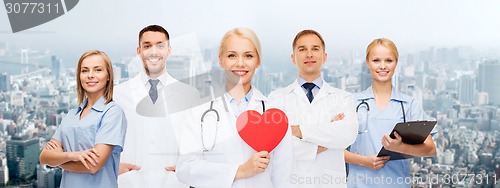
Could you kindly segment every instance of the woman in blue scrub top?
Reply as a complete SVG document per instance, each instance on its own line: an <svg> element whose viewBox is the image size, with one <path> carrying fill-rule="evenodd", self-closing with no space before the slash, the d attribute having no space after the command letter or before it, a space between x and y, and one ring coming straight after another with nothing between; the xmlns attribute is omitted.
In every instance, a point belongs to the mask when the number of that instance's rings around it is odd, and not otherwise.
<svg viewBox="0 0 500 188"><path fill-rule="evenodd" d="M107 188L118 187L117 183L117 179L120 157L124 141L126 129L126 119L121 108L114 103L112 99L113 93L113 77L112 66L108 56L103 52L96 50L91 50L84 53L80 58L77 67L76 75L79 107L68 112L62 121L56 132L43 150L40 155L40 163L52 166L59 166L64 170L62 175L61 188L68 187L100 187Z"/></svg>
<svg viewBox="0 0 500 188"><path fill-rule="evenodd" d="M395 124L400 122L422 120L426 117L422 107L414 98L395 90L392 84L392 77L395 71L398 61L399 54L395 45L392 41L384 38L380 38L372 41L368 46L366 52L366 63L373 79L372 86L366 90L354 95L355 103L357 107L359 128L356 140L350 147L350 151L345 150L345 160L349 164L348 183L348 187L410 187L411 183L409 161L405 159L401 160L389 160L389 156L377 157L377 154L382 146L389 150L415 156L431 156L435 154L436 149L431 135L435 133L434 130L426 139L422 144L414 145L402 144L401 137L395 132L396 139L392 139L389 135Z"/></svg>

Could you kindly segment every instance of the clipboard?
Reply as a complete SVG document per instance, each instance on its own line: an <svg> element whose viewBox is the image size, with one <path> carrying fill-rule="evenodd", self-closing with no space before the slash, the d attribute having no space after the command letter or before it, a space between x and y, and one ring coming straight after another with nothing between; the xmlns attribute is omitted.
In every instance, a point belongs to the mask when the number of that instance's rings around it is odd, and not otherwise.
<svg viewBox="0 0 500 188"><path fill-rule="evenodd" d="M392 132L396 131L402 138L402 142L406 144L411 144L411 145L423 143L437 123L437 121L411 121L409 122L405 122L397 123L391 132L390 137L395 139L394 133ZM390 156L390 160L395 160L406 159L414 156L386 150L383 146L376 157L386 156Z"/></svg>

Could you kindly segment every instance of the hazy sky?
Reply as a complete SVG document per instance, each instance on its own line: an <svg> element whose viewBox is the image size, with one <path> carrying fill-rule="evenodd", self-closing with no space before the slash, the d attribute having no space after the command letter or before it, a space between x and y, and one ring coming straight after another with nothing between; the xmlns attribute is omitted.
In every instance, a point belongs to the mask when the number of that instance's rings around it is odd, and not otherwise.
<svg viewBox="0 0 500 188"><path fill-rule="evenodd" d="M108 52L112 59L124 56L134 56L137 43L137 35L140 29L149 24L159 24L168 29L172 37L195 32L202 48L216 48L223 33L232 28L242 26L252 28L259 36L262 44L264 63L288 64L291 51L291 42L298 31L311 28L320 32L326 40L327 50L330 58L356 50L362 52L373 38L384 37L391 39L398 45L401 53L413 52L433 46L440 47L470 46L476 48L500 48L500 1L494 0L479 1L461 0L429 0L411 1L391 0L323 1L316 0L256 1L218 0L212 2L205 0L149 0L145 1L117 0L81 0L76 7L64 15L52 21L28 30L12 34L5 8L0 8L0 41L41 50L50 49L52 53L61 57L66 64L75 64L79 56L86 50L96 48Z"/></svg>

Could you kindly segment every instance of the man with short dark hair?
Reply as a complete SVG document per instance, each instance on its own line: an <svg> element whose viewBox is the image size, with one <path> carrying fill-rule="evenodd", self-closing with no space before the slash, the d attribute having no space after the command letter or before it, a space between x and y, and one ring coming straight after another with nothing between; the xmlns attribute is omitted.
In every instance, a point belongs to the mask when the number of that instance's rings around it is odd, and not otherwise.
<svg viewBox="0 0 500 188"><path fill-rule="evenodd" d="M289 86L275 90L269 95L268 99L273 102L275 106L283 110L287 115L292 130L295 165L289 178L290 187L346 187L345 180L345 172L344 149L354 142L357 135L357 117L354 109L352 97L348 92L335 88L326 83L321 76L322 65L326 62L325 42L319 33L313 30L303 30L297 34L292 44L293 50L291 57L292 62L297 66L299 75L297 79Z"/></svg>
<svg viewBox="0 0 500 188"><path fill-rule="evenodd" d="M150 187L189 187L178 182L175 172L178 152L178 144L175 133L179 132L177 124L173 124L168 114L175 108L181 108L178 104L187 104L196 102L199 97L198 91L191 87L176 80L167 73L166 62L171 53L169 33L163 27L156 25L151 25L146 27L139 32L139 45L137 49L137 54L142 61L144 69L135 77L115 87L115 94L114 99L123 109L127 118L129 119L126 139L120 165L119 187L139 187L143 188Z"/></svg>

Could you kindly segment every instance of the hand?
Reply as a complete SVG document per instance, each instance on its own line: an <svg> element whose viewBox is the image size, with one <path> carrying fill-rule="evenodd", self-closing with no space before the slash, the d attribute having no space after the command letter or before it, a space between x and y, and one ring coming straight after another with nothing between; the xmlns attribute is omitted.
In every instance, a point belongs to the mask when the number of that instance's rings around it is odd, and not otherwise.
<svg viewBox="0 0 500 188"><path fill-rule="evenodd" d="M134 164L126 163L120 163L118 175L120 175L127 172L134 170L139 170L142 168L139 166Z"/></svg>
<svg viewBox="0 0 500 188"><path fill-rule="evenodd" d="M318 154L327 150L328 150L328 148L321 146L318 145L317 151L317 155Z"/></svg>
<svg viewBox="0 0 500 188"><path fill-rule="evenodd" d="M62 146L60 146L55 142L52 140L50 141L46 144L46 145L44 149L46 150L50 150L58 152L62 152L64 151Z"/></svg>
<svg viewBox="0 0 500 188"><path fill-rule="evenodd" d="M337 114L337 115L332 117L331 122L343 120L345 118L345 114L343 113L339 113L341 114Z"/></svg>
<svg viewBox="0 0 500 188"><path fill-rule="evenodd" d="M363 156L365 157L362 165L372 170L378 170L382 168L389 159L391 157L387 156L377 157L377 155L372 155L374 156Z"/></svg>
<svg viewBox="0 0 500 188"><path fill-rule="evenodd" d="M176 171L176 166L169 166L165 167L166 172L167 171L174 172Z"/></svg>
<svg viewBox="0 0 500 188"><path fill-rule="evenodd" d="M402 141L402 137L396 132L394 132L394 134L396 138L394 139L393 139L387 134L383 136L382 140L382 144L386 150L393 151L398 152L400 147L403 143Z"/></svg>
<svg viewBox="0 0 500 188"><path fill-rule="evenodd" d="M270 161L270 154L266 151L260 151L262 152L254 153L248 160L248 161L241 165L239 167L236 174L235 179L244 179L252 177L259 173L260 173L264 172L268 165Z"/></svg>
<svg viewBox="0 0 500 188"><path fill-rule="evenodd" d="M68 152L68 157L70 160L71 161L80 161L86 168L90 170L89 165L88 167L87 161L95 167L98 162L99 164L98 157L99 159L99 154L95 148L91 148L83 151L75 152Z"/></svg>
<svg viewBox="0 0 500 188"><path fill-rule="evenodd" d="M292 127L291 125L292 131L292 135L300 139L302 139L302 134L300 128L300 126L298 125L293 125Z"/></svg>

